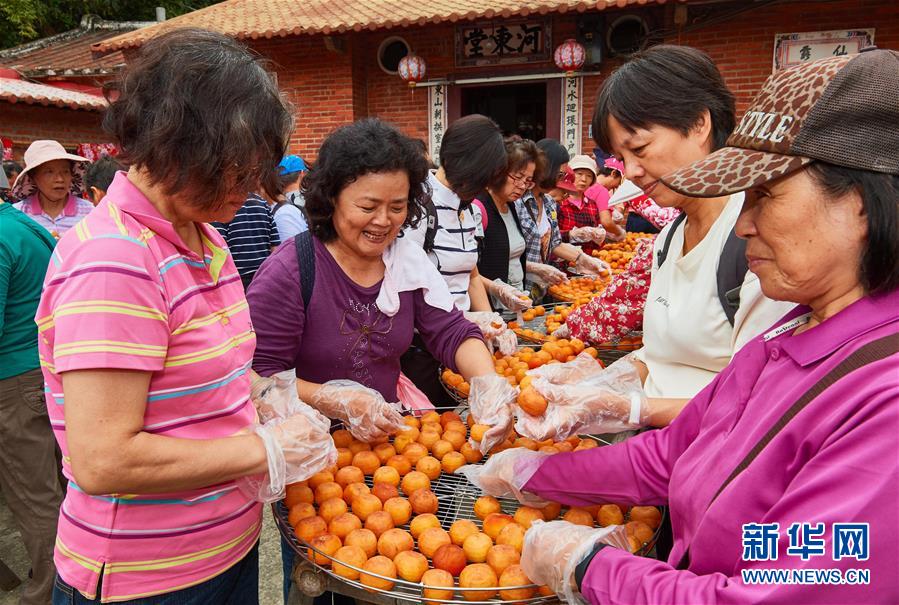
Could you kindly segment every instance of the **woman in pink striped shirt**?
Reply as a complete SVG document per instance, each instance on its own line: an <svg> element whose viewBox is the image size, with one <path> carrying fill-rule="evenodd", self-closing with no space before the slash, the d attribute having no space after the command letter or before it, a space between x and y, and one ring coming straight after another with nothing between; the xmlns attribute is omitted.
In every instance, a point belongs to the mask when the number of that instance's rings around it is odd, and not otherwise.
<svg viewBox="0 0 899 605"><path fill-rule="evenodd" d="M207 222L231 220L250 190L275 190L275 169L283 154L292 120L271 77L244 47L224 36L201 30L178 30L150 40L126 71L104 119L104 128L116 139L132 168L118 173L98 208L63 237L53 253L37 315L40 360L46 384L50 420L64 457L63 470L70 483L59 517L55 556L57 574L52 603L255 603L258 599L258 541L263 501L277 498L286 481L301 480L332 463L336 455L325 418L297 402L283 416L259 425L249 389L255 338L239 275L222 238Z"/></svg>

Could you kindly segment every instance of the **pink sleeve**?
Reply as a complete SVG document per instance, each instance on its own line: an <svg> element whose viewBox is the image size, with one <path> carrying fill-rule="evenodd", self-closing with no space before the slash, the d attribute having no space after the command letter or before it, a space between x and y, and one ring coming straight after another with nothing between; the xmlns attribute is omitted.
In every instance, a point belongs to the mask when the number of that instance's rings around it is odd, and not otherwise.
<svg viewBox="0 0 899 605"><path fill-rule="evenodd" d="M643 195L627 203L630 209L644 218L657 228L661 229L678 217L681 210L671 207L659 207L650 197Z"/></svg>
<svg viewBox="0 0 899 605"><path fill-rule="evenodd" d="M52 355L55 372L85 369L113 368L158 371L163 369L170 335L168 309L159 278L158 268L145 243L125 239L97 238L75 244L58 255L60 262L48 276L37 314L37 319Z"/></svg>
<svg viewBox="0 0 899 605"><path fill-rule="evenodd" d="M481 225L483 232L486 232L488 221L487 213L484 205L482 201L476 198L472 200L472 204L476 206L480 212L481 221Z"/></svg>
<svg viewBox="0 0 899 605"><path fill-rule="evenodd" d="M586 190L584 194L587 199L593 202L596 206L598 211L600 212L608 209L608 202L610 198L609 191L603 186L599 184L594 184Z"/></svg>
<svg viewBox="0 0 899 605"><path fill-rule="evenodd" d="M650 282L651 274L653 242L651 238L640 243L625 271L615 276L604 292L569 315L566 324L570 331L571 337L593 344L597 344L620 338L631 332L642 329L644 308Z"/></svg>

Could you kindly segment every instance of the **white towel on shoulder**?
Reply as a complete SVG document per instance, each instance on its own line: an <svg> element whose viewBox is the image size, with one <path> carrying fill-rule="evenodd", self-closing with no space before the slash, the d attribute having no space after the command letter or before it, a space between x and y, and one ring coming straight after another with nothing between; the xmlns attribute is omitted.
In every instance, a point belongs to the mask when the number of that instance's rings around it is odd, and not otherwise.
<svg viewBox="0 0 899 605"><path fill-rule="evenodd" d="M412 241L408 238L398 237L386 250L383 257L385 272L380 291L376 300L377 307L385 314L392 317L400 310L400 292L422 289L425 302L431 306L446 311L453 310L454 300L443 277L427 256L420 244Z"/></svg>

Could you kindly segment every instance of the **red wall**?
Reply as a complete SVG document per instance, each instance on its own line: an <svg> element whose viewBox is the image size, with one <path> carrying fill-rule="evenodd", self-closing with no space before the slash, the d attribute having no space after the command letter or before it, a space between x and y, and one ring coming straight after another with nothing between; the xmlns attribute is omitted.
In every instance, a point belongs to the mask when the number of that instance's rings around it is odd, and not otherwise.
<svg viewBox="0 0 899 605"><path fill-rule="evenodd" d="M91 142L109 142L109 137L103 133L100 127L102 116L99 112L76 110L19 103L14 104L2 102L0 108L3 118L0 124L0 135L12 139L14 156L17 160L21 160L25 150L32 141L42 139L53 139L58 141L69 150L74 150L77 144Z"/></svg>

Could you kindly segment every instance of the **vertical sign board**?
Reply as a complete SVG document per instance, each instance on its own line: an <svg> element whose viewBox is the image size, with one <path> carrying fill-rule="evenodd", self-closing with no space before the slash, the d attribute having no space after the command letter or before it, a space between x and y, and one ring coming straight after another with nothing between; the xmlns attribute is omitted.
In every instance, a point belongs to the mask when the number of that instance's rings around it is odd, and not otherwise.
<svg viewBox="0 0 899 605"><path fill-rule="evenodd" d="M581 109L582 77L565 77L563 86L560 136L562 144L572 156L581 153Z"/></svg>
<svg viewBox="0 0 899 605"><path fill-rule="evenodd" d="M437 84L429 87L429 115L428 119L429 127L429 152L432 159L435 164L439 165L440 161L439 152L447 123L447 109L446 84Z"/></svg>
<svg viewBox="0 0 899 605"><path fill-rule="evenodd" d="M861 49L873 44L875 28L868 29L827 31L798 33L775 34L773 70L775 71L807 62L835 56L857 54Z"/></svg>

